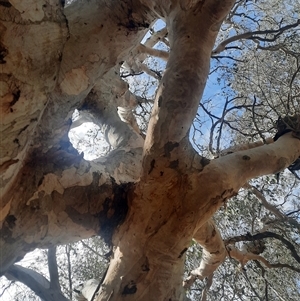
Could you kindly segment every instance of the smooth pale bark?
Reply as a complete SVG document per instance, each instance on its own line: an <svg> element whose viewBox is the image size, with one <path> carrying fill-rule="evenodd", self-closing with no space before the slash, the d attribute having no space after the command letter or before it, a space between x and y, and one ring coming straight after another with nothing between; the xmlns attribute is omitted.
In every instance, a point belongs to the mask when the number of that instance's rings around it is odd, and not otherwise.
<svg viewBox="0 0 300 301"><path fill-rule="evenodd" d="M131 182L137 181L137 173L140 167L142 148L125 150L124 148L113 151L105 158L89 162L85 161L80 154L59 150L51 150L44 154L38 154L21 169L19 178L10 194L1 216L1 272L5 271L16 259L38 246L41 247L70 242L89 237L98 233L100 227L109 242L114 227L125 217L127 210L126 194ZM7 201L3 197L2 201Z"/></svg>
<svg viewBox="0 0 300 301"><path fill-rule="evenodd" d="M90 279L86 281L85 281L78 290L80 291L80 294L77 296L76 297L77 300L82 301L94 301L96 296L97 290L98 287L99 289L99 280L95 279Z"/></svg>
<svg viewBox="0 0 300 301"><path fill-rule="evenodd" d="M220 156L224 156L238 151L246 150L267 144L273 143L274 141L272 137L268 137L270 138L265 139L266 141L259 140L257 141L244 144L240 144L221 151Z"/></svg>
<svg viewBox="0 0 300 301"><path fill-rule="evenodd" d="M221 265L227 256L227 252L222 238L220 233L215 224L212 220L208 220L205 224L198 229L196 233L194 233L193 237L195 241L199 243L203 249L201 261L200 266L196 269L190 272L190 276L188 278L184 283L184 287L188 288L192 285L196 278L201 279L212 276L213 272Z"/></svg>
<svg viewBox="0 0 300 301"><path fill-rule="evenodd" d="M119 149L123 147L134 149L138 148L142 148L144 143L144 139L131 127L124 123L120 118L117 111L117 107L111 102L111 97L110 93L107 95L103 95L103 85L97 85L88 95L85 100L83 104L79 109L85 113L90 115L90 120L97 124L101 129L106 138L107 142L114 148ZM136 173L139 175L139 172Z"/></svg>
<svg viewBox="0 0 300 301"><path fill-rule="evenodd" d="M164 51L152 48L160 41L164 39L168 32L167 28L163 28L150 36L144 44L138 45L132 53L131 58L130 56L122 66L127 71L132 74L137 74L142 71L146 72L151 76L157 78L154 72L151 73L147 66L143 63L147 56L148 55L155 56L164 60L168 62L169 53ZM169 46L169 43L166 44ZM148 72L146 71L144 70L148 70Z"/></svg>
<svg viewBox="0 0 300 301"><path fill-rule="evenodd" d="M246 180L258 175L277 171L287 166L299 156L299 143L290 136L286 136L277 143L268 148L263 147L254 151L249 151L235 154L225 160L215 160L209 167L202 166L199 171L204 167L203 175L200 182L198 176L199 168L196 173L197 177L192 171L190 179L168 169L175 160L171 161L169 166L159 171L160 177L166 176L161 184L155 184L154 180L148 177L146 184L137 185L132 198L130 196L131 213L128 218L130 225L126 222L116 237L114 243L117 247L108 276L101 288L99 298L104 300L107 298L116 300L130 297L134 300L152 300L156 298L167 298L172 297L176 299L184 299L184 294L179 288L178 277L182 272L184 253L188 244L190 230L194 227L196 219L197 226L201 225L231 196L236 193ZM210 263L213 257L208 255L211 259L204 262L202 271L211 271L217 266L211 267ZM271 155L270 166L258 166L263 159ZM198 183L206 183L210 181L216 184L205 188L197 189ZM174 156L171 150L169 160L184 156L178 150ZM187 182L195 185L192 193L186 191ZM181 143L179 149L185 149L184 153L186 156L188 145ZM184 162L186 166L195 167L195 165L185 158ZM110 291L108 286L109 281L113 281L113 289ZM200 213L195 215L193 209L199 208L200 202ZM205 251L209 253L209 246L204 245ZM153 167L154 178L159 176L154 174L156 166ZM198 199L198 204L189 201ZM171 201L173 206L171 212L169 208ZM288 150L286 148L287 143L292 147ZM119 291L113 290L119 285ZM149 190L149 183L154 185ZM161 204L166 200L166 206ZM206 204L210 207L202 207ZM126 233L122 232L126 227ZM180 166L182 171L182 161Z"/></svg>
<svg viewBox="0 0 300 301"><path fill-rule="evenodd" d="M181 278L177 276L182 272L184 254L193 235L193 231L205 224L217 209L232 196L251 178L267 173L274 173L286 167L300 155L300 142L289 133L283 136L274 143L239 152L213 160L202 168L194 169L192 163L187 175L168 167L160 171L155 171L155 166L151 173L153 178L147 182L139 183L135 189L130 199L130 209L126 220L114 238L115 252L98 300L104 300L109 297L116 300L125 294L133 294L133 300L154 300L154 298L173 298L177 301L184 297L180 287ZM204 270L213 271L213 267L209 267L212 262L208 261L200 268ZM155 174L160 179L160 183L154 179ZM211 241L206 247L208 253ZM267 157L269 162L264 162ZM117 275L123 275L120 279Z"/></svg>
<svg viewBox="0 0 300 301"><path fill-rule="evenodd" d="M239 262L242 268L249 262L247 261L256 260L261 262L268 268L287 268L299 272L299 268L286 263L271 263L261 255L258 255L265 249L255 245L244 246L241 251L235 246L231 244L234 241L229 240L224 242L215 224L212 220L208 220L193 236L196 241L202 246L203 250L200 266L196 269L190 272L189 277L184 281L183 286L188 290L197 278L201 280L208 278L208 285L203 291L201 301L206 299L207 287L209 288L212 283L213 274L218 267L224 262L227 257L233 258ZM289 243L292 247L293 252L293 245ZM296 258L296 260L300 258Z"/></svg>
<svg viewBox="0 0 300 301"><path fill-rule="evenodd" d="M168 32L168 37L170 44L170 54L164 75L161 81L156 95L156 99L149 126L145 146L145 157L150 160L153 151L158 155L157 151L161 152L166 143L179 143L186 135L195 116L205 85L209 69L211 51L215 41L220 25L233 4L233 1L225 1L221 4L216 1L198 2L192 9L186 10L182 10L181 5L167 7L161 6L162 11L167 10L169 14L165 16ZM148 165L146 168L148 173Z"/></svg>

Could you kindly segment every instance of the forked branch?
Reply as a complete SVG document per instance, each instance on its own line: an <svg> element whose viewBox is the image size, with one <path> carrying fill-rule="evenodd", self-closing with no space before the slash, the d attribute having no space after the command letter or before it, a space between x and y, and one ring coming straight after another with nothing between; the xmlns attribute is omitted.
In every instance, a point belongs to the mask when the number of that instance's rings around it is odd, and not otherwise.
<svg viewBox="0 0 300 301"><path fill-rule="evenodd" d="M223 41L212 51L212 55L215 55L220 53L225 50L227 45L238 40L246 39L253 40L269 42L274 42L278 37L289 29L297 27L300 23L300 19L295 22L295 23L284 26L278 29L267 30L248 32L236 35L227 39ZM266 35L273 35L271 36L273 37L267 39ZM265 37L262 37L262 35L265 35Z"/></svg>

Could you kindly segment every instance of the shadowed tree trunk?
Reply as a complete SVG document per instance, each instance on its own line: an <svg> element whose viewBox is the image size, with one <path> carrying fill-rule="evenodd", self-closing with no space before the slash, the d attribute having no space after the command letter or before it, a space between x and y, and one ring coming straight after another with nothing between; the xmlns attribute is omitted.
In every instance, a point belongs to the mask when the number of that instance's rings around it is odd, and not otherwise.
<svg viewBox="0 0 300 301"><path fill-rule="evenodd" d="M2 108L1 183L2 187L1 216L1 272L5 273L11 265L32 249L65 243L100 234L113 246L113 254L107 274L97 296L97 300L183 300L185 296L182 281L185 253L193 236L208 252L202 268L210 274L218 266L210 267L216 258L210 250L224 248L218 231L211 223L211 216L251 178L280 171L295 161L300 156L300 141L290 133L283 135L276 142L236 152L210 161L198 155L189 142L189 130L195 116L208 76L210 58L220 26L233 5L234 0L180 1L76 1L64 10L59 1L28 1L14 0L0 5L1 27L1 84ZM163 18L167 25L170 52L166 69L158 88L150 122L145 140L129 125L119 119L116 108L119 104L116 95L127 92L129 87L120 85L118 67L134 53L149 26L157 18ZM103 129L109 141L115 148L107 157L87 162L70 144L67 134L71 125L71 114L77 107ZM207 241L204 234L211 231ZM221 253L219 261L225 257Z"/></svg>

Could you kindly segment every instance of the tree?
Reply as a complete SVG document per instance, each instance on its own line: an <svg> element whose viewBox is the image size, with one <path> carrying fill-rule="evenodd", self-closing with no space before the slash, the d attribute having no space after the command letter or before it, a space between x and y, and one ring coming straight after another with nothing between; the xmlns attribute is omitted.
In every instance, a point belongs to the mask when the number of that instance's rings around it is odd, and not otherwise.
<svg viewBox="0 0 300 301"><path fill-rule="evenodd" d="M200 265L185 282L186 287L197 277L211 280L212 274L228 255L243 261L241 251L233 246L226 248L212 216L230 198L255 177L279 172L294 163L300 155L300 145L297 118L284 119L285 128L275 141L265 136L261 141L239 145L212 160L198 154L189 140L189 131L194 120L210 69L210 56L219 54L233 38L214 48L218 33L224 19L230 23L234 13L248 1L218 0L198 1L179 0L169 1L74 1L64 9L60 1L11 1L1 1L1 66L2 126L1 177L2 181L1 224L1 273L3 274L27 252L37 247L45 248L100 234L111 246L112 257L108 271L98 292L97 300L184 300L185 292L182 283L185 255L193 237L203 248L203 259ZM67 135L72 125L71 117L75 108L79 110L82 120L90 120L100 126L113 150L103 158L87 161L73 147ZM141 102L141 97L134 95L122 79L120 66L133 73L148 72L160 80L145 138L132 113L132 108ZM299 25L299 21L288 23L281 21L279 30L271 31L258 30L236 38L255 40L273 35L277 38L282 33ZM147 53L168 60L163 76L143 64ZM149 28L158 17L166 20L166 30L153 34L145 44L139 43ZM152 48L158 39L165 39L167 35L170 53ZM296 96L291 94L289 101L297 102ZM252 248L247 254L258 252Z"/></svg>

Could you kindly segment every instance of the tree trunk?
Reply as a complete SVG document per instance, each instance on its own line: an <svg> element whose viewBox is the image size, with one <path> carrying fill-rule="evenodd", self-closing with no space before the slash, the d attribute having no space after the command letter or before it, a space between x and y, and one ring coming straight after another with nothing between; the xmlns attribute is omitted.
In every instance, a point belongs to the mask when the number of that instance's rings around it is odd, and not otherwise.
<svg viewBox="0 0 300 301"><path fill-rule="evenodd" d="M251 178L280 171L296 160L300 154L300 141L290 133L281 137L274 143L234 153L210 161L196 154L188 140L190 126L195 116L208 74L210 57L220 26L235 0L179 1L128 0L124 1L77 1L63 12L58 1L41 1L28 8L19 0L14 0L12 5L0 5L2 16L8 19L3 22L1 48L3 67L2 81L5 113L3 122L5 133L1 155L2 186L1 219L1 273L5 271L29 250L69 242L101 233L113 246L113 254L108 272L96 300L184 300L182 279L185 254L192 238L200 236L199 243L203 240L201 229L209 228L212 215ZM153 111L145 141L127 124L120 122L116 113L118 103L112 95L112 87L117 90L120 79L118 72L114 72L136 49L147 29L158 15L166 20L170 50L167 67L158 89ZM71 125L70 116L75 108L79 108L105 129L110 141L116 148L106 158L88 162L72 147L66 135ZM203 246L209 251L213 244L204 241ZM209 259L202 269L211 271Z"/></svg>
<svg viewBox="0 0 300 301"><path fill-rule="evenodd" d="M274 173L286 167L297 158L300 153L300 141L287 134L274 143L256 148L242 151L217 159L204 166L194 166L191 161L190 168L185 174L176 168L168 167L160 171L155 166L148 176L147 181L137 184L129 196L129 212L125 221L114 236L115 251L105 280L102 286L97 300L122 300L126 297L135 300L182 300L184 296L182 288L182 271L186 251L193 236L203 247L207 255L201 267L201 275L207 276L215 270L225 257L223 243L220 244L220 236L207 233L210 240L202 239L206 234L199 231L217 209L221 206L232 196L251 178L264 174ZM218 250L220 257L217 264L213 264L216 260L212 250ZM267 156L268 162L262 163ZM193 158L191 154L185 157ZM198 157L198 162L202 159Z"/></svg>

